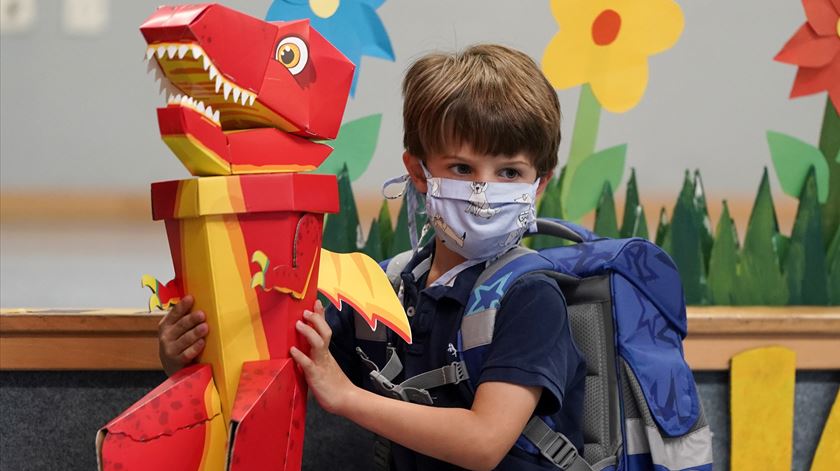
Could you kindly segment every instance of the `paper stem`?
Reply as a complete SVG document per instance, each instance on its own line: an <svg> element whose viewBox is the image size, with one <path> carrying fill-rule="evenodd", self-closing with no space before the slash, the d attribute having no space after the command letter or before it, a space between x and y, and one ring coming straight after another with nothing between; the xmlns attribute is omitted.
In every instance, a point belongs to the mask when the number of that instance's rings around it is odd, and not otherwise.
<svg viewBox="0 0 840 471"><path fill-rule="evenodd" d="M569 155L563 176L561 200L562 207L566 207L572 180L576 170L584 160L594 152L597 138L601 109L601 107L588 84L582 85L576 114Z"/></svg>

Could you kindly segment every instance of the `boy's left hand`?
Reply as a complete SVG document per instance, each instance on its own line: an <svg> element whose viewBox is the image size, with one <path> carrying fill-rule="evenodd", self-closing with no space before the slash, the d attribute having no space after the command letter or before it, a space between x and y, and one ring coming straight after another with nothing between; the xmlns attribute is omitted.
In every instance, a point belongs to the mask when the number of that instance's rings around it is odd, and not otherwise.
<svg viewBox="0 0 840 471"><path fill-rule="evenodd" d="M329 347L332 331L324 318L324 308L320 301L315 301L314 312L306 310L303 315L306 322L300 321L296 323L296 330L306 338L312 348L308 356L295 347L291 347L290 354L303 371L310 388L321 407L328 412L338 415L355 387L342 371L329 351Z"/></svg>

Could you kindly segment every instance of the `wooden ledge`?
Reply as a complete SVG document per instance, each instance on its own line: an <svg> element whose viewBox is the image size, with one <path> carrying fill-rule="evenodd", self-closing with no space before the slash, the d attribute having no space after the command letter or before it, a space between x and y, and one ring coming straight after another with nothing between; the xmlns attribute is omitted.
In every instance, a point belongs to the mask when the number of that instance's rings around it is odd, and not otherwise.
<svg viewBox="0 0 840 471"><path fill-rule="evenodd" d="M0 370L160 370L157 352L157 325L164 312L144 312L127 309L0 309ZM742 351L763 346L782 345L797 351L797 366L801 369L840 369L840 307L726 307L690 307L688 311L689 335L685 343L686 358L694 370L728 370L730 357Z"/></svg>

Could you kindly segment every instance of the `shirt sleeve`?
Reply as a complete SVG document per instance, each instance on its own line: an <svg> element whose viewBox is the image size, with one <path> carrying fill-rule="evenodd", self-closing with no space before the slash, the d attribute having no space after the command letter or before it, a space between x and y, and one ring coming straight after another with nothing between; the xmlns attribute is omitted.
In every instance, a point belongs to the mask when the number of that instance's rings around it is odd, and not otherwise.
<svg viewBox="0 0 840 471"><path fill-rule="evenodd" d="M355 311L344 302L340 311L330 303L325 311L325 318L332 331L332 335L329 350L342 370L355 385L362 385L362 374L359 357L356 352L355 325L354 321Z"/></svg>
<svg viewBox="0 0 840 471"><path fill-rule="evenodd" d="M525 275L516 281L503 298L496 314L493 340L486 353L478 383L496 381L544 388L535 413L539 415L552 415L560 409L568 385L584 367L582 356L572 341L565 299L554 281L542 274Z"/></svg>

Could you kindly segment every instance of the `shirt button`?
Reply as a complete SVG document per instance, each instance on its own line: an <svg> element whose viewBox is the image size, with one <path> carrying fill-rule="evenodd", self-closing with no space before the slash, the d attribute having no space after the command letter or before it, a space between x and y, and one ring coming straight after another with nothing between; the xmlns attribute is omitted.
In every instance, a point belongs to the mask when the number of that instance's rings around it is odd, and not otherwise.
<svg viewBox="0 0 840 471"><path fill-rule="evenodd" d="M406 310L406 314L409 318L413 317L415 313L415 309L413 306L409 306Z"/></svg>

